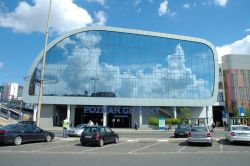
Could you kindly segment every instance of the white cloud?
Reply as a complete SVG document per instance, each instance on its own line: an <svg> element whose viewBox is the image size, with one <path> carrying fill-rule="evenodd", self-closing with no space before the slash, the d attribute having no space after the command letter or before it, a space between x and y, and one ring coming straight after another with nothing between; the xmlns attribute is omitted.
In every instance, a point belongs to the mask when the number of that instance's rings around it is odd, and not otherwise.
<svg viewBox="0 0 250 166"><path fill-rule="evenodd" d="M107 0L87 0L89 3L94 2L96 2L102 5L105 5L106 1Z"/></svg>
<svg viewBox="0 0 250 166"><path fill-rule="evenodd" d="M191 8L190 7L190 5L188 4L183 4L183 7L187 9Z"/></svg>
<svg viewBox="0 0 250 166"><path fill-rule="evenodd" d="M245 32L250 32L250 28L246 29L245 28Z"/></svg>
<svg viewBox="0 0 250 166"><path fill-rule="evenodd" d="M153 4L153 0L148 0L150 4Z"/></svg>
<svg viewBox="0 0 250 166"><path fill-rule="evenodd" d="M158 8L158 13L160 16L164 15L169 11L168 6L168 2L169 1L165 0L160 4L159 10Z"/></svg>
<svg viewBox="0 0 250 166"><path fill-rule="evenodd" d="M89 94L93 93L93 88L94 82L89 78L100 78L95 82L96 92L102 91L105 92L115 92L116 96L129 97L144 97L153 96L158 97L160 93L165 97L185 98L191 94L196 98L201 97L206 97L210 96L210 90L205 88L207 80L197 79L197 76L192 71L192 70L185 65L185 57L184 50L179 43L176 47L175 53L171 55L166 55L165 63L167 67L161 67L165 64L156 64L151 68L151 72L145 74L143 67L139 64L128 65L125 70L119 66L102 62L100 62L100 58L102 51L98 46L102 39L98 33L91 32L87 33L82 33L71 39L64 39L61 44L65 48L69 43L71 50L65 50L67 58L67 63L60 68L64 70L63 75L64 80L57 84L68 84L67 88L63 90L61 87L60 92L64 94L82 94L82 89L86 90ZM139 82L137 81L143 78L153 78L151 79L145 79ZM195 91L195 93L190 93L191 91ZM51 66L51 71L52 69L55 67ZM174 89L170 87L174 85ZM73 90L77 90L79 88L79 92ZM76 42L71 40L78 40ZM115 82L111 84L110 82ZM91 42L91 44L87 43Z"/></svg>
<svg viewBox="0 0 250 166"><path fill-rule="evenodd" d="M228 2L228 0L214 0L215 5L217 5L221 7L226 7L226 6Z"/></svg>
<svg viewBox="0 0 250 166"><path fill-rule="evenodd" d="M45 30L47 18L49 2L48 0L33 0L32 5L24 1L20 2L13 12L0 12L0 27L12 28L16 32L28 33L35 32L44 32ZM52 32L61 33L89 25L95 24L92 18L88 12L83 8L77 5L71 0L53 0L52 2L51 15L51 19L50 28ZM106 23L103 19L101 23Z"/></svg>
<svg viewBox="0 0 250 166"><path fill-rule="evenodd" d="M107 16L105 12L101 11L100 11L96 13L95 14L95 15L97 19L96 25L105 25L107 20Z"/></svg>
<svg viewBox="0 0 250 166"><path fill-rule="evenodd" d="M134 3L134 7L136 7L143 1L141 0L135 0Z"/></svg>
<svg viewBox="0 0 250 166"><path fill-rule="evenodd" d="M161 16L165 15L166 14L172 17L176 15L178 13L174 12L171 12L169 8L168 7L168 2L169 1L165 0L160 4L160 6L158 10L158 15Z"/></svg>
<svg viewBox="0 0 250 166"><path fill-rule="evenodd" d="M1 70L4 66L4 63L2 62L0 62L0 68Z"/></svg>
<svg viewBox="0 0 250 166"><path fill-rule="evenodd" d="M216 47L216 48L218 55L219 62L221 62L222 55L223 56L229 54L250 54L250 35L247 35L246 37L240 40L236 41L232 43L223 45L224 46Z"/></svg>

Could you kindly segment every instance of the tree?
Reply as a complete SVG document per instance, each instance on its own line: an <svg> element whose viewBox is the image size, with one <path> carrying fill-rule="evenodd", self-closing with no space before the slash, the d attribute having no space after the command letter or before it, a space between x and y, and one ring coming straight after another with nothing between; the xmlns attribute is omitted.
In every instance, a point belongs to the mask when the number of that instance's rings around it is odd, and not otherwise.
<svg viewBox="0 0 250 166"><path fill-rule="evenodd" d="M188 119L191 118L191 110L189 108L185 107L184 107L180 109L179 112L179 117L183 122L184 119Z"/></svg>
<svg viewBox="0 0 250 166"><path fill-rule="evenodd" d="M232 109L233 117L239 117L239 110L237 104L237 102L236 101L232 101Z"/></svg>

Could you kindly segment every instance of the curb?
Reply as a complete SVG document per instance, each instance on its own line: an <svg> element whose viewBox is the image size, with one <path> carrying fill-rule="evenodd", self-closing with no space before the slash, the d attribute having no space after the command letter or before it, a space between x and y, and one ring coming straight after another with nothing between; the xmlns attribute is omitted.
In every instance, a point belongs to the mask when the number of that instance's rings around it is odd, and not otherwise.
<svg viewBox="0 0 250 166"><path fill-rule="evenodd" d="M134 143L132 142L140 143L144 143L161 142L170 142L183 141L187 141L187 138L172 138L164 139L150 138L144 139L146 138L121 138L120 137L119 142L123 142ZM78 137L73 137L75 138L70 137L70 138L55 137L54 141L55 140L62 141L76 141L78 140L79 142L80 138ZM217 142L221 140L221 138L213 138L213 141Z"/></svg>

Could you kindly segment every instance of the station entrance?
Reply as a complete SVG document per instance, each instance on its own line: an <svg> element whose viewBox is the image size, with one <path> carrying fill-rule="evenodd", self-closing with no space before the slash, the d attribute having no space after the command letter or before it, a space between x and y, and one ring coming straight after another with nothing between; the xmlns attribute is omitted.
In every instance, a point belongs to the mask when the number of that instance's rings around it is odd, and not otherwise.
<svg viewBox="0 0 250 166"><path fill-rule="evenodd" d="M81 124L86 124L91 120L95 123L93 124L103 125L103 111L104 113L103 107L99 106L77 106L75 109L75 120L74 122L75 126ZM105 109L106 112L107 110L107 126L113 128L131 128L131 115L129 111L124 112L123 109L123 107L112 107L106 106ZM115 110L117 111L112 111Z"/></svg>

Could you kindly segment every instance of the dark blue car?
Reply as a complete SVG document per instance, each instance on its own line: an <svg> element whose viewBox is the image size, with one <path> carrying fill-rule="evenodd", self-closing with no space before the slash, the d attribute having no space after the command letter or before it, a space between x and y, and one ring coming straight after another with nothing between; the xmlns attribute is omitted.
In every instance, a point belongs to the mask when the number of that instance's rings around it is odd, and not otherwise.
<svg viewBox="0 0 250 166"><path fill-rule="evenodd" d="M174 134L175 138L182 137L188 137L188 134L191 128L189 125L178 125L176 129L175 130Z"/></svg>
<svg viewBox="0 0 250 166"><path fill-rule="evenodd" d="M0 143L3 144L10 144L19 145L25 142L26 142L45 141L50 142L54 139L55 135L54 133L47 131L45 131L35 125L25 124L9 124L11 125L7 125L1 129L0 130Z"/></svg>

